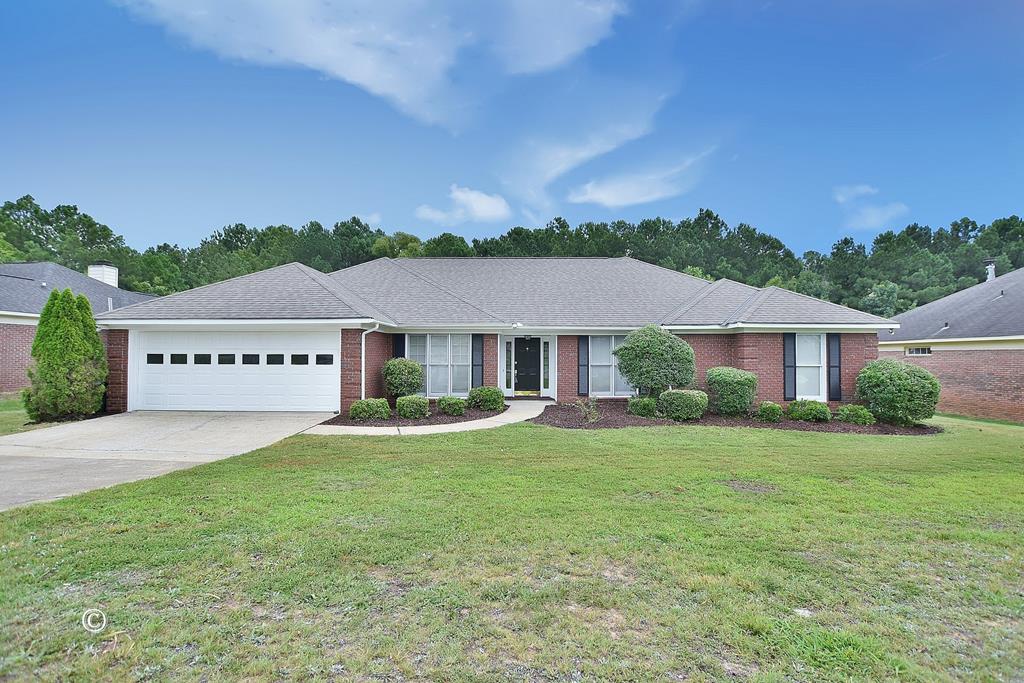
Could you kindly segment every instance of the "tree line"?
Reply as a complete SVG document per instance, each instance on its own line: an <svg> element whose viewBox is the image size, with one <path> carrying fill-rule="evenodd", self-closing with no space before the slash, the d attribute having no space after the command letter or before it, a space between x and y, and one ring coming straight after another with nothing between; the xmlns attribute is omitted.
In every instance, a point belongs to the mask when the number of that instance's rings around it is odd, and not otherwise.
<svg viewBox="0 0 1024 683"><path fill-rule="evenodd" d="M164 243L140 252L126 245L123 237L70 204L46 210L28 195L0 207L0 261L53 261L80 271L96 261L109 261L120 268L122 287L136 291L164 295L294 261L329 272L380 257L453 256L628 256L707 279L728 278L758 287L774 285L888 317L980 282L985 277L984 258L994 258L1000 274L1024 266L1024 220L1014 215L982 225L966 217L936 229L914 223L898 231L882 231L868 246L848 236L837 241L828 254L809 250L799 257L780 240L745 223L730 226L711 210L702 209L693 218L580 223L574 227L560 217L541 228L513 227L501 235L471 241L447 231L425 240L406 232L386 232L355 217L335 223L329 228L314 220L297 229L283 224L257 228L238 223L216 231L193 248Z"/></svg>

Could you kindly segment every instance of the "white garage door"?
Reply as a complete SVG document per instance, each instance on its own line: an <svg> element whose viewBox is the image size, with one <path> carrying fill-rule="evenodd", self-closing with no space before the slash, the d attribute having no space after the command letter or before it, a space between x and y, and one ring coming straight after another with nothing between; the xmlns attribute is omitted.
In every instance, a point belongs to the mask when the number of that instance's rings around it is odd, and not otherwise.
<svg viewBox="0 0 1024 683"><path fill-rule="evenodd" d="M340 403L340 332L140 332L131 347L134 376L129 391L134 391L130 408L144 410L300 411L337 411Z"/></svg>

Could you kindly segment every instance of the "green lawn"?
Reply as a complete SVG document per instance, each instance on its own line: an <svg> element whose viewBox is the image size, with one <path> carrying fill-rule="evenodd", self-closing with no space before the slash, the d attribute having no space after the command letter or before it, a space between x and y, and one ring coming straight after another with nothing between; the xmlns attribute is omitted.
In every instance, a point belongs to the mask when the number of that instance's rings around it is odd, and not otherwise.
<svg viewBox="0 0 1024 683"><path fill-rule="evenodd" d="M1024 428L943 418L946 434L928 437L889 437L693 427L568 432L528 424L431 438L295 437L257 452L154 479L0 514L0 678L223 679L668 680L1019 680L1024 664ZM86 608L102 608L110 621L105 632L90 636L78 622Z"/></svg>
<svg viewBox="0 0 1024 683"><path fill-rule="evenodd" d="M21 399L17 397L0 397L0 435L4 435L21 431L31 427L27 426L28 418L24 410Z"/></svg>

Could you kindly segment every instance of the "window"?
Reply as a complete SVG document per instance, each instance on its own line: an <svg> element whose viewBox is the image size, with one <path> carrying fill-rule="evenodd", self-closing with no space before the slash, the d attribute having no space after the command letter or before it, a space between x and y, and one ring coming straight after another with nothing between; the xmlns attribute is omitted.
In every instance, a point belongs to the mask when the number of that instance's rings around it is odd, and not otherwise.
<svg viewBox="0 0 1024 683"><path fill-rule="evenodd" d="M550 388L550 374L549 370L550 364L550 342L546 340L542 342L542 388L546 390Z"/></svg>
<svg viewBox="0 0 1024 683"><path fill-rule="evenodd" d="M505 344L505 387L511 390L513 382L513 340L507 340Z"/></svg>
<svg viewBox="0 0 1024 683"><path fill-rule="evenodd" d="M333 365L333 354L316 354L315 359L316 365Z"/></svg>
<svg viewBox="0 0 1024 683"><path fill-rule="evenodd" d="M193 354L193 363L196 365L211 365L211 354Z"/></svg>
<svg viewBox="0 0 1024 683"><path fill-rule="evenodd" d="M290 361L291 365L308 365L309 361L309 354L291 354Z"/></svg>
<svg viewBox="0 0 1024 683"><path fill-rule="evenodd" d="M931 347L908 347L906 350L906 355L918 356L922 356L931 355L932 353Z"/></svg>
<svg viewBox="0 0 1024 683"><path fill-rule="evenodd" d="M796 354L796 391L797 399L826 400L824 364L825 352L825 335L817 334L796 334L795 338Z"/></svg>
<svg viewBox="0 0 1024 683"><path fill-rule="evenodd" d="M284 354L266 354L266 365L284 365Z"/></svg>
<svg viewBox="0 0 1024 683"><path fill-rule="evenodd" d="M623 343L625 339L625 335L597 335L590 337L590 393L594 395L617 396L629 396L635 392L618 370L617 360L612 351Z"/></svg>
<svg viewBox="0 0 1024 683"><path fill-rule="evenodd" d="M175 364L179 365L183 364L187 364L187 354L181 353L171 353L170 356L170 364Z"/></svg>
<svg viewBox="0 0 1024 683"><path fill-rule="evenodd" d="M450 335L451 369L451 386L449 394L468 394L471 382L472 343L471 342L471 335Z"/></svg>
<svg viewBox="0 0 1024 683"><path fill-rule="evenodd" d="M429 335L409 335L407 342L407 357L419 363L424 370L426 394L434 397L449 394L467 394L470 388L472 369L472 335L427 334Z"/></svg>
<svg viewBox="0 0 1024 683"><path fill-rule="evenodd" d="M149 353L146 357L147 364L163 364L164 360L164 355L161 353Z"/></svg>
<svg viewBox="0 0 1024 683"><path fill-rule="evenodd" d="M235 364L235 354L218 354L218 365L222 364L231 365Z"/></svg>
<svg viewBox="0 0 1024 683"><path fill-rule="evenodd" d="M242 354L242 365L258 365L260 357L259 354Z"/></svg>

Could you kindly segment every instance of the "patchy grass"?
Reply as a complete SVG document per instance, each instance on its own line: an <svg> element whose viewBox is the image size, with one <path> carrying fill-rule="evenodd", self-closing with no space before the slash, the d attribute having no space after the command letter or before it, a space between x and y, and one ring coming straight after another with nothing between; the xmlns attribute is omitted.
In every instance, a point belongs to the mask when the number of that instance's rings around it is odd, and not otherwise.
<svg viewBox="0 0 1024 683"><path fill-rule="evenodd" d="M36 428L41 425L30 424L27 415L24 410L20 397L13 397L5 396L0 398L0 435L9 434Z"/></svg>
<svg viewBox="0 0 1024 683"><path fill-rule="evenodd" d="M1014 680L1024 668L1024 428L941 418L946 433L927 437L887 437L702 427L564 431L533 425L428 437L295 437L245 456L0 515L0 677L64 679L263 679L706 680ZM102 608L110 621L105 632L90 636L78 622L86 608Z"/></svg>

